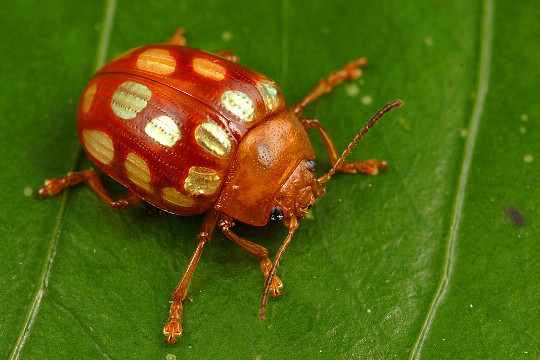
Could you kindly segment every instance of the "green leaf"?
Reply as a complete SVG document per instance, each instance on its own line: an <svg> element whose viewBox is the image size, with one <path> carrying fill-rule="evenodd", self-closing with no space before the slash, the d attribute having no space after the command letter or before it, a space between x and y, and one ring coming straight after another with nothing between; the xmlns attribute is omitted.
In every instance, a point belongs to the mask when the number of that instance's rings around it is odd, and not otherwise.
<svg viewBox="0 0 540 360"><path fill-rule="evenodd" d="M178 358L261 359L319 358L366 359L503 358L540 357L540 231L539 208L540 148L538 65L540 47L538 43L540 3L530 0L513 3L494 0L401 2L336 1L254 2L173 1L87 2L53 0L42 3L27 1L5 3L0 11L4 26L1 35L2 91L0 127L0 186L3 196L0 213L0 357L16 359L102 358L165 359L170 353ZM398 97L407 105L386 115L352 152L350 159L379 158L389 161L389 169L376 177L337 175L327 184L327 191L300 226L277 271L285 285L281 297L270 299L264 324L257 319L263 280L258 261L217 232L203 253L184 305L184 333L176 345L166 344L161 330L168 317L171 295L193 252L202 217L151 216L142 205L124 212L108 208L83 185L42 201L36 191L44 179L93 166L81 151L74 123L78 99L101 57L108 59L141 44L163 42L179 25L187 29L189 45L212 51L228 47L239 56L241 63L275 79L291 105L300 100L322 77L359 56L367 56L371 64L361 79L346 83L310 106L304 115L322 120L339 149L344 149L377 108ZM287 231L278 225L260 228L238 225L233 230L276 253ZM331 166L319 136L310 133L322 172ZM112 180L103 180L116 196L123 192Z"/></svg>

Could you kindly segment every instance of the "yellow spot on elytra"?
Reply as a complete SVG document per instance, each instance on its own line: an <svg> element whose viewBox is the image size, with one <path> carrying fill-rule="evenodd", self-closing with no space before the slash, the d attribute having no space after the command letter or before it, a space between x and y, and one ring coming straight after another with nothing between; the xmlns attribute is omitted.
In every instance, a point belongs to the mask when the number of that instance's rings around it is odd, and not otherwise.
<svg viewBox="0 0 540 360"><path fill-rule="evenodd" d="M104 164L109 164L112 160L114 156L114 147L111 138L104 133L96 130L92 130L84 129L82 136L82 140L87 152L97 160Z"/></svg>
<svg viewBox="0 0 540 360"><path fill-rule="evenodd" d="M228 136L222 128L213 123L208 122L200 125L196 128L194 135L197 143L207 152L219 158L225 158L229 155L231 148L231 143Z"/></svg>
<svg viewBox="0 0 540 360"><path fill-rule="evenodd" d="M176 62L175 57L171 56L170 52L164 49L150 49L145 51L138 56L136 65L138 69L162 75L166 75L170 74L174 72L176 68Z"/></svg>
<svg viewBox="0 0 540 360"><path fill-rule="evenodd" d="M202 58L194 58L192 63L193 69L195 72L205 77L218 81L224 79L226 74L226 70L223 66L208 59Z"/></svg>
<svg viewBox="0 0 540 360"><path fill-rule="evenodd" d="M146 162L139 156L132 152L128 154L124 163L127 175L130 180L141 188L149 191L151 190L150 186L151 176L150 170Z"/></svg>
<svg viewBox="0 0 540 360"><path fill-rule="evenodd" d="M94 84L89 87L88 87L83 96L83 106L82 108L84 113L87 113L90 109L92 102L97 90L97 83L94 83Z"/></svg>
<svg viewBox="0 0 540 360"><path fill-rule="evenodd" d="M111 107L116 115L124 119L132 119L147 106L147 102L150 100L152 93L145 85L130 81L126 81L119 86L113 95L111 101Z"/></svg>
<svg viewBox="0 0 540 360"><path fill-rule="evenodd" d="M203 167L198 167L194 166L189 169L187 177L184 182L184 187L189 195L210 195L214 193L217 189L221 183L221 179L218 173L214 170L209 168Z"/></svg>
<svg viewBox="0 0 540 360"><path fill-rule="evenodd" d="M163 199L175 205L183 207L192 207L197 204L194 199L189 196L183 194L174 188L170 187L167 187L162 190L162 195Z"/></svg>
<svg viewBox="0 0 540 360"><path fill-rule="evenodd" d="M233 114L242 120L248 122L253 120L255 109L254 102L249 96L242 92L238 91L229 90L224 92L221 97L221 102L224 107Z"/></svg>
<svg viewBox="0 0 540 360"><path fill-rule="evenodd" d="M153 119L145 126L145 130L146 134L157 142L163 145L168 147L172 147L181 137L180 130L178 126L173 119L166 115L162 115Z"/></svg>
<svg viewBox="0 0 540 360"><path fill-rule="evenodd" d="M276 85L272 81L268 80L264 80L257 83L257 87L261 95L268 110L272 111L278 108L281 102L281 99L278 94L278 89Z"/></svg>

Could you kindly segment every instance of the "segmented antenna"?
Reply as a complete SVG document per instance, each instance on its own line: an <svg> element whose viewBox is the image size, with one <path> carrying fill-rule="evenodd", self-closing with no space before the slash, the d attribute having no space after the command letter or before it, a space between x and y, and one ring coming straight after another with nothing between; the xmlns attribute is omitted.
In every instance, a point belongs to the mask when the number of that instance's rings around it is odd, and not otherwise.
<svg viewBox="0 0 540 360"><path fill-rule="evenodd" d="M405 103L401 100L397 99L392 102L387 104L382 108L368 121L343 152L331 169L325 174L316 180L319 185L327 182L336 171L336 169L342 165L345 159L360 140L379 119L383 117L384 114L390 111L395 108L402 106Z"/></svg>

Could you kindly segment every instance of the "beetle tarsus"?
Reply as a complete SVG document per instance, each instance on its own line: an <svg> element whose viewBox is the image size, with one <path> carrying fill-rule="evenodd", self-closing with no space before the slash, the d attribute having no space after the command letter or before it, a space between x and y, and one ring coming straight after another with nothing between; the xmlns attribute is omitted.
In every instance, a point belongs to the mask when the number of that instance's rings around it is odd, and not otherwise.
<svg viewBox="0 0 540 360"><path fill-rule="evenodd" d="M360 77L362 73L361 67L364 67L368 65L368 63L367 58L363 57L361 57L345 65L342 70L345 70L347 73L347 78L353 80L351 79L356 79Z"/></svg>
<svg viewBox="0 0 540 360"><path fill-rule="evenodd" d="M54 186L55 182L51 180L47 179L48 180L45 180L44 186L38 189L38 192L42 198L44 198L48 195L53 196L60 192L62 188L59 186Z"/></svg>
<svg viewBox="0 0 540 360"><path fill-rule="evenodd" d="M281 294L280 290L283 286L282 282L278 277L274 275L271 280L270 286L269 287L269 291L271 291L274 297L282 295ZM269 258L266 257L261 260L261 269L264 274L265 278L265 282L267 282L272 267L272 263L270 262Z"/></svg>
<svg viewBox="0 0 540 360"><path fill-rule="evenodd" d="M373 159L367 159L369 160L360 161L346 162L336 169L337 172L349 173L353 174L359 172L364 173L368 175L376 175L379 173L379 169L386 170L388 163L382 159L382 161Z"/></svg>
<svg viewBox="0 0 540 360"><path fill-rule="evenodd" d="M170 317L168 321L163 330L163 334L167 336L167 342L174 343L176 342L175 339L176 336L181 336L182 332L181 319L181 315L183 310L182 303L179 299L175 299L171 307L170 313Z"/></svg>
<svg viewBox="0 0 540 360"><path fill-rule="evenodd" d="M77 173L70 172L66 175L58 178L50 179L46 179L44 182L44 186L38 189L39 194L44 198L48 195L50 196L54 196L61 192L65 188L75 185L83 181L83 177Z"/></svg>

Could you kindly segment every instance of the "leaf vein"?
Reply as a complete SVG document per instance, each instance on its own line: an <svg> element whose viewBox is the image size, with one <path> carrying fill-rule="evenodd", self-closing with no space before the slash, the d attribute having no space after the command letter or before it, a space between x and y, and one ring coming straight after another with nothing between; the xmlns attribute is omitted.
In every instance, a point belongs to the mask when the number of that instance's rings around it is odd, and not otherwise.
<svg viewBox="0 0 540 360"><path fill-rule="evenodd" d="M65 190L60 201L60 205L53 228L46 254L45 255L43 267L38 281L35 293L29 305L28 312L26 316L20 332L9 358L11 360L18 360L29 334L38 314L45 291L48 286L52 265L54 261L57 247L60 235L60 230L64 217L70 192ZM102 66L105 60L111 32L116 4L116 0L107 0L101 36L98 46L98 53L96 61L96 70ZM71 167L76 168L82 153L80 148Z"/></svg>
<svg viewBox="0 0 540 360"><path fill-rule="evenodd" d="M57 306L57 308L71 318L78 326L81 330L81 331L88 339L94 346L97 351L106 359L111 360L111 359L103 350L95 340L90 334L87 329L75 315L74 313L55 301L56 300L51 300L52 303Z"/></svg>

